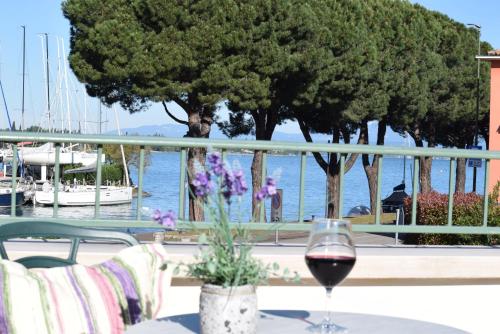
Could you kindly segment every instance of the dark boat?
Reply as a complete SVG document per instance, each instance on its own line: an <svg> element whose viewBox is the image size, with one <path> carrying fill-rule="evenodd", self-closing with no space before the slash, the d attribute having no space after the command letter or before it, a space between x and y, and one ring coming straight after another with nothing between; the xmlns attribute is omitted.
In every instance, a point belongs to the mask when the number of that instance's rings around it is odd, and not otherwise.
<svg viewBox="0 0 500 334"><path fill-rule="evenodd" d="M389 196L382 200L382 211L385 213L397 213L399 209L399 217L397 217L397 223L403 225L404 223L404 199L410 196L405 192L405 185L406 184L402 183L393 188L393 192Z"/></svg>
<svg viewBox="0 0 500 334"><path fill-rule="evenodd" d="M10 207L11 203L12 189L8 188L0 188L0 207ZM24 194L24 190L18 189L16 189L16 206L19 206L24 204L25 200Z"/></svg>

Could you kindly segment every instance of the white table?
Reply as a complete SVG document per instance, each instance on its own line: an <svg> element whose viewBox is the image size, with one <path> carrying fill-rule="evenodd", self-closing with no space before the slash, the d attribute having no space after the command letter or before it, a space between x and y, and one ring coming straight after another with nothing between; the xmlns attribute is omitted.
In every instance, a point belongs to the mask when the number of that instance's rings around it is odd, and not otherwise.
<svg viewBox="0 0 500 334"><path fill-rule="evenodd" d="M464 334L469 333L462 330L438 324L409 319L364 314L350 313L334 313L333 318L335 323L341 326L348 328L350 334L420 334L424 333L428 334L432 333L439 334ZM273 334L281 334L308 333L307 328L312 324L320 322L324 316L324 312L313 312L298 310L294 311L276 310L261 310L258 326L258 333ZM169 333L184 334L199 333L199 321L198 314L185 314L151 321L147 321L133 326L126 331L126 334L144 334Z"/></svg>

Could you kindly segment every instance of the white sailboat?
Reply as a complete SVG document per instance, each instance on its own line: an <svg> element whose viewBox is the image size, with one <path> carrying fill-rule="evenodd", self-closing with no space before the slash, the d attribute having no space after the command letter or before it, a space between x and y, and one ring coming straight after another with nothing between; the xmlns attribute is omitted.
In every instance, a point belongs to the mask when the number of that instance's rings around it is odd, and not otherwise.
<svg viewBox="0 0 500 334"><path fill-rule="evenodd" d="M18 150L19 157L26 165L55 166L55 147L53 143L46 143L37 147L19 147ZM68 164L81 164L84 166L94 165L97 160L97 153L92 152L74 151L69 148L71 147L62 147L60 151L59 162L61 165ZM7 162L12 160L12 149L2 151L3 161ZM105 160L105 155L102 155L101 160L103 163Z"/></svg>
<svg viewBox="0 0 500 334"><path fill-rule="evenodd" d="M59 206L91 206L96 204L96 185L79 185L75 182L72 186L60 184L57 201ZM132 199L133 188L129 184L129 177L127 168L124 168L125 172L126 186L118 186L114 185L100 186L100 205L114 205L131 203ZM36 190L34 199L36 204L43 205L54 205L54 186L47 182L42 185L42 190ZM92 164L74 169L65 171L64 174L89 173L96 173L96 163L97 159L94 159ZM120 145L124 167L126 162L122 145ZM120 133L118 118L116 119L119 133ZM116 118L117 115L115 110Z"/></svg>
<svg viewBox="0 0 500 334"><path fill-rule="evenodd" d="M58 196L58 206L95 206L96 186L92 185L80 185L66 186L60 185ZM112 205L127 204L132 201L132 187L114 186L100 186L100 205ZM48 183L44 183L41 191L35 191L35 198L36 204L50 206L54 205L54 187Z"/></svg>

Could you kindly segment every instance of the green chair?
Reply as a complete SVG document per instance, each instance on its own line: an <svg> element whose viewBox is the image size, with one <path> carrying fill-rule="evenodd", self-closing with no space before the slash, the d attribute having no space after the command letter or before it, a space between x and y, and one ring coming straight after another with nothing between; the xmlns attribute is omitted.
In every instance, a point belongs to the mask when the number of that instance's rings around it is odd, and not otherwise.
<svg viewBox="0 0 500 334"><path fill-rule="evenodd" d="M41 238L55 238L70 239L71 245L69 255L67 259L49 256L30 256L21 258L16 260L27 268L47 268L64 266L76 264L76 258L81 240L105 241L120 242L130 246L138 245L139 243L135 238L127 233L109 230L85 228L50 222L24 221L22 222L9 223L0 226L0 255L2 259L9 259L3 243L8 240L14 238L36 237Z"/></svg>

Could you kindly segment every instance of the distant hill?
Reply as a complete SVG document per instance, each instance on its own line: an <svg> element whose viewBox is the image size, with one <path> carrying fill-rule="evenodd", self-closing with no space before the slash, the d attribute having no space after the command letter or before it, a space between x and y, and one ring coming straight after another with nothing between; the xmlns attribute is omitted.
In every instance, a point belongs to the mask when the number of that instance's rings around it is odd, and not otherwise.
<svg viewBox="0 0 500 334"><path fill-rule="evenodd" d="M150 125L133 128L128 128L122 129L122 134L133 135L149 136L156 135L161 135L167 137L182 137L186 134L187 128L186 126L178 124L165 124L161 125ZM291 133L276 131L275 132L272 139L277 141L298 142L305 142L302 133ZM386 145L395 146L408 146L408 140L406 140L401 136L388 128L385 141ZM369 126L370 143L374 145L376 141L377 125L374 121ZM227 138L216 125L211 129L210 138L219 139L225 139ZM312 134L313 140L316 142L321 142L325 143L329 140L331 140L331 136L319 134ZM254 140L256 136L250 135L237 137L240 140ZM109 134L117 134L116 130L106 132ZM354 143L357 139L357 135L352 139ZM413 142L410 138L411 146L414 146Z"/></svg>

